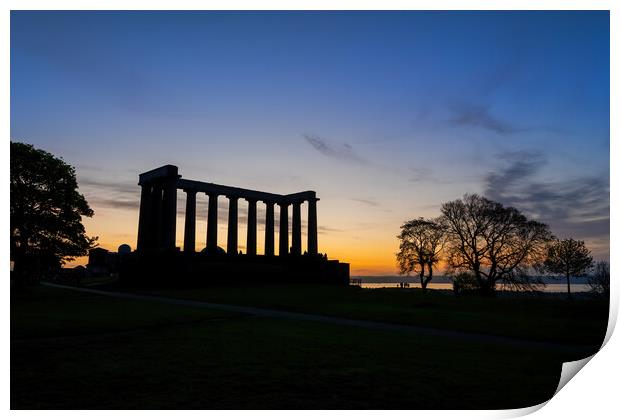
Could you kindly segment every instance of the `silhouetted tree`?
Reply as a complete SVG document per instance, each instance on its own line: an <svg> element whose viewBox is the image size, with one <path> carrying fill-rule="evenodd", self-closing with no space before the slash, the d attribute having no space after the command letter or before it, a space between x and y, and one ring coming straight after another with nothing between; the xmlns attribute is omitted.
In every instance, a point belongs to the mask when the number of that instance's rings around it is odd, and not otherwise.
<svg viewBox="0 0 620 420"><path fill-rule="evenodd" d="M435 220L428 220L423 218L419 218L407 222L401 226L401 234L397 237L401 240L399 251L397 255L397 261L399 265L401 274L408 274L411 272L419 272L421 286L423 291L426 291L427 285L431 282L433 275L433 268L439 261L440 253L443 247L444 240L443 227Z"/></svg>
<svg viewBox="0 0 620 420"><path fill-rule="evenodd" d="M13 273L19 285L36 278L46 271L59 267L63 261L71 260L75 257L85 255L96 239L87 237L82 222L82 216L92 217L93 213L84 197L79 193L74 168L45 151L36 149L31 145L11 141L10 148L10 228L11 232L10 255L14 265Z"/></svg>
<svg viewBox="0 0 620 420"><path fill-rule="evenodd" d="M497 283L502 282L516 289L525 290L534 289L543 282L529 274L531 269L544 261L546 246L553 237L547 225L536 221L529 220L515 208L508 207L475 194L467 194L463 198L442 204L441 211L442 215L440 219L446 236L446 261L450 272L457 273L467 271L473 273L481 294L493 294Z"/></svg>
<svg viewBox="0 0 620 420"><path fill-rule="evenodd" d="M605 261L600 261L595 264L593 272L591 276L588 281L590 287L590 291L598 295L605 296L609 297L610 293L610 267L609 262Z"/></svg>
<svg viewBox="0 0 620 420"><path fill-rule="evenodd" d="M566 276L568 296L571 297L570 280L570 276L584 276L593 264L593 259L583 241L580 241L569 238L570 239L557 240L550 246L548 247L547 256L544 262L544 268L549 272L555 274L560 274Z"/></svg>

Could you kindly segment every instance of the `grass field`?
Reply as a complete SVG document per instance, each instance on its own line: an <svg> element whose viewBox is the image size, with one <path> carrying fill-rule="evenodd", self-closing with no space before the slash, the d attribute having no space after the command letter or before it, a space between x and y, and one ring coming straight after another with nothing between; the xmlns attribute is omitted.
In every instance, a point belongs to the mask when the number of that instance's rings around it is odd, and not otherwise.
<svg viewBox="0 0 620 420"><path fill-rule="evenodd" d="M606 331L608 314L608 301L596 299L583 299L570 301L557 295L524 296L491 298L471 296L456 297L450 292L431 290L424 294L420 289L364 289L357 287L341 287L314 285L239 285L235 287L212 287L199 289L151 290L138 292L163 296L310 313L315 313L352 318L507 336L535 340L574 344L601 345Z"/></svg>
<svg viewBox="0 0 620 420"><path fill-rule="evenodd" d="M582 357L580 353L540 350L462 341L447 338L379 331L302 321L270 319L184 306L127 300L70 291L40 287L27 293L11 296L11 409L56 408L145 408L304 408L308 409L423 408L516 408L540 403L551 397L558 383L562 362ZM222 289L176 292L204 299L325 313L356 314L364 318L394 320L400 312L406 322L428 319L450 306L439 297L359 293L360 302L352 302L358 290L282 289L279 296L249 288L230 290ZM519 313L500 299L485 301L455 302L455 317L468 319L462 324L452 320L441 326L473 325L474 320L491 313L504 318ZM558 313L566 320L572 312L556 308L551 301L550 313ZM584 343L591 339L584 329L577 341ZM313 304L307 302L319 296L324 298ZM566 334L559 334L564 342L568 341Z"/></svg>

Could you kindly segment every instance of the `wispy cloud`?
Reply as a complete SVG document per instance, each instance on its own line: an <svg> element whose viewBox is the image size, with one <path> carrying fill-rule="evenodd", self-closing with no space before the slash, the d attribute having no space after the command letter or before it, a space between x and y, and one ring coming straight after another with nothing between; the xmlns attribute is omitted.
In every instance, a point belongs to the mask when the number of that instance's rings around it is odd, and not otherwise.
<svg viewBox="0 0 620 420"><path fill-rule="evenodd" d="M444 179L440 179L436 176L434 171L430 168L420 166L408 168L409 176L409 181L414 182L431 182L435 183L444 184L452 183L452 181Z"/></svg>
<svg viewBox="0 0 620 420"><path fill-rule="evenodd" d="M376 201L372 199L356 198L352 198L349 200L353 201L367 205L372 207L376 207L380 204Z"/></svg>
<svg viewBox="0 0 620 420"><path fill-rule="evenodd" d="M97 208L126 209L131 210L137 210L139 207L139 199L111 198L105 198L98 196L92 196L87 198L90 206L96 211Z"/></svg>
<svg viewBox="0 0 620 420"><path fill-rule="evenodd" d="M497 117L492 114L489 106L469 105L461 105L457 107L453 107L452 111L453 115L449 121L452 125L459 126L465 126L476 127L495 132L502 135L507 135L523 131L524 129Z"/></svg>
<svg viewBox="0 0 620 420"><path fill-rule="evenodd" d="M139 209L140 189L136 182L124 181L115 181L101 180L89 177L79 177L79 186L96 214L98 208L122 209L127 210L135 210Z"/></svg>
<svg viewBox="0 0 620 420"><path fill-rule="evenodd" d="M86 189L110 190L117 193L139 194L140 190L140 187L137 182L123 181L112 181L100 180L89 177L79 177L79 184L80 188L84 187Z"/></svg>
<svg viewBox="0 0 620 420"><path fill-rule="evenodd" d="M347 161L359 164L363 164L365 168L380 170L383 174L388 173L402 179L407 179L412 182L430 182L444 184L449 184L456 181L439 178L432 169L421 166L411 167L407 168L366 159L358 155L356 151L349 144L330 141L318 136L310 135L304 135L303 137L308 144L325 156L343 161ZM378 206L379 204L370 199L358 198L352 198L350 199L370 206Z"/></svg>
<svg viewBox="0 0 620 420"><path fill-rule="evenodd" d="M457 178L448 178L445 173L440 173L438 174L430 168L419 166L409 168L401 174L408 177L409 182L417 183L448 184L452 184L466 180L476 180L479 179L471 175L462 175Z"/></svg>
<svg viewBox="0 0 620 420"><path fill-rule="evenodd" d="M307 134L303 136L305 140L310 146L323 155L330 158L361 164L367 164L367 160L359 156L352 146L347 143L339 143L330 141L315 135L309 135Z"/></svg>
<svg viewBox="0 0 620 420"><path fill-rule="evenodd" d="M327 234L331 233L344 232L344 231L345 230L341 229L330 227L323 225L319 225L317 228L318 232L322 234Z"/></svg>
<svg viewBox="0 0 620 420"><path fill-rule="evenodd" d="M568 130L561 128L554 127L551 125L528 125L516 124L493 114L489 105L464 105L450 107L452 115L448 121L452 126L473 127L479 128L502 135L510 135L518 133L531 132L536 131L557 134L566 134Z"/></svg>
<svg viewBox="0 0 620 420"><path fill-rule="evenodd" d="M546 164L546 158L542 153L530 151L518 151L514 152L507 152L497 156L499 160L506 164L498 171L492 171L487 174L485 178L486 188L486 195L493 197L501 197L516 186L522 185L522 181L530 177L540 170L540 168Z"/></svg>
<svg viewBox="0 0 620 420"><path fill-rule="evenodd" d="M554 233L559 237L573 237L594 242L608 241L609 231L609 178L605 175L575 178L562 181L546 182L537 180L535 176L546 163L546 158L542 153L520 151L504 154L499 158L506 163L503 168L489 173L485 178L485 194L488 198L519 209L532 218L549 223Z"/></svg>

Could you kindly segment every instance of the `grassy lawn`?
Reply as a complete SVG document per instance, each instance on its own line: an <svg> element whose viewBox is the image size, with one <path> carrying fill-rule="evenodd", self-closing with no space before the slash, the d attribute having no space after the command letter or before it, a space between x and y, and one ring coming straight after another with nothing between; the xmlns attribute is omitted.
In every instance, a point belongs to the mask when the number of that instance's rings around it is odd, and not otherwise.
<svg viewBox="0 0 620 420"><path fill-rule="evenodd" d="M593 299L584 299L572 301L552 295L525 297L505 297L491 298L471 296L457 297L448 292L430 290L425 294L419 289L363 289L356 287L338 287L315 285L240 285L233 287L214 287L199 289L137 291L143 293L198 300L339 316L351 318L381 321L514 337L535 340L598 346L602 343L606 331L608 315L608 301Z"/></svg>
<svg viewBox="0 0 620 420"><path fill-rule="evenodd" d="M540 403L551 397L558 383L562 362L582 355L457 341L451 339L362 329L310 322L247 317L199 308L126 300L42 287L32 293L11 297L11 408L119 408L255 408L357 409L372 408L516 408Z"/></svg>
<svg viewBox="0 0 620 420"><path fill-rule="evenodd" d="M93 294L43 287L39 287L20 295L11 297L11 338L22 339L65 336L130 331L141 328L155 328L159 326L179 324L190 324L213 318L233 315L219 311L181 306L170 310L170 305L118 299L105 299Z"/></svg>

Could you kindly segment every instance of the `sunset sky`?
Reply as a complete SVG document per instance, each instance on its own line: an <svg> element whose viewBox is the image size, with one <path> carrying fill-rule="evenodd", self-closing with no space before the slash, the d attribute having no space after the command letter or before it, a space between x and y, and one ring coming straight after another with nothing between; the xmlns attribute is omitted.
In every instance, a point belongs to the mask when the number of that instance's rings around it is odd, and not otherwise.
<svg viewBox="0 0 620 420"><path fill-rule="evenodd" d="M318 194L319 251L351 264L351 275L395 275L399 227L407 219L438 216L440 204L472 191L520 209L527 215L549 224L555 235L585 240L597 259L609 259L609 12L132 12L11 12L11 140L29 143L61 157L76 168L79 184L96 215L84 221L89 235L98 236L101 246L114 251L122 242L136 247L139 196L138 173L166 164L176 165L184 178L284 194L313 189ZM198 196L197 247L205 247L207 197ZM183 245L183 212L178 217L177 243ZM262 247L263 208L259 209L259 254ZM225 223L220 223L219 246L226 246ZM246 245L244 224L239 231L239 245ZM220 220L226 217L226 200L221 200ZM184 209L185 196L179 191L178 210ZM240 201L241 217L247 205Z"/></svg>

